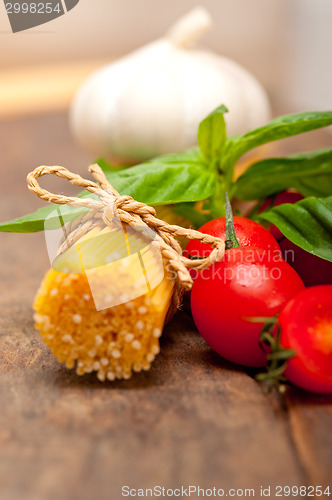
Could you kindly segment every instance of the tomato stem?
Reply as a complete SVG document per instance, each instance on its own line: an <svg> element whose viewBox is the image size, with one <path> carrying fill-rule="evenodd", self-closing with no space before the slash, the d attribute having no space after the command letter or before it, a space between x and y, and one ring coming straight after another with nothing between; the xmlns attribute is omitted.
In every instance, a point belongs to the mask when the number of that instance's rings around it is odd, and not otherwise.
<svg viewBox="0 0 332 500"><path fill-rule="evenodd" d="M226 249L238 247L240 247L240 245L237 239L234 226L233 215L232 209L229 198L227 192L226 193L225 215L226 237Z"/></svg>
<svg viewBox="0 0 332 500"><path fill-rule="evenodd" d="M280 383L288 382L283 375L287 366L287 361L296 355L295 350L283 348L280 342L281 329L276 316L272 318L266 318L264 325L261 331L260 342L261 347L266 354L267 359L266 372L258 374L255 378L263 384L263 390L266 392L270 392L273 387L280 389ZM270 348L270 352L266 352L266 347Z"/></svg>

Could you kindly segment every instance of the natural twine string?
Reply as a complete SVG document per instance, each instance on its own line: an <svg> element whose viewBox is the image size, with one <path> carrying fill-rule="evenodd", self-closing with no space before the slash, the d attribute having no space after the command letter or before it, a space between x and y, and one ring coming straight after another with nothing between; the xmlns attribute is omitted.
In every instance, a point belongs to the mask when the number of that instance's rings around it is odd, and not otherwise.
<svg viewBox="0 0 332 500"><path fill-rule="evenodd" d="M188 229L175 225L171 225L157 218L155 208L136 201L132 197L125 195L120 195L107 180L99 165L95 164L88 168L98 184L93 181L85 179L61 166L40 166L27 175L27 181L29 190L43 200L57 204L90 209L88 213L76 218L66 229L67 236L60 248L58 253L62 253L93 228L97 226L111 226L115 209L121 223L127 224L142 232L149 227L156 233L155 243L159 244L162 255L176 273L177 277L173 298L169 313L173 314L178 307L184 291L192 288L193 282L188 269L202 270L223 259L225 251L225 242L220 238L201 233L193 229ZM83 188L95 195L100 199L70 197L62 195L54 194L40 187L37 178L51 174L67 180L73 185ZM212 246L213 250L206 258L193 260L187 258L182 255L182 250L175 237L183 237L197 240Z"/></svg>

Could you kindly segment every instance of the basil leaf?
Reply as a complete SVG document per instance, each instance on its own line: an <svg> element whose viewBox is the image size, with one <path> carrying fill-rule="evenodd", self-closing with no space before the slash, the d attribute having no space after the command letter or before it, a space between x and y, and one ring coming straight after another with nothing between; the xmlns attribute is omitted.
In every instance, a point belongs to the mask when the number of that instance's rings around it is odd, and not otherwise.
<svg viewBox="0 0 332 500"><path fill-rule="evenodd" d="M228 110L223 104L210 114L200 123L198 131L198 141L199 147L203 155L209 163L221 157L226 143L227 137L224 115Z"/></svg>
<svg viewBox="0 0 332 500"><path fill-rule="evenodd" d="M56 205L50 204L39 209L33 213L32 213L9 222L0 223L0 232L30 233L43 231L44 229L45 219L47 219L47 225L48 229L57 229L62 225L87 212L89 210L82 207L71 207L67 205L61 205L61 217L55 213ZM96 163L98 163L104 172L106 176L112 173L116 173L120 171L122 167L116 167L112 166L103 159L99 159ZM86 191L84 191L76 195L81 198L88 197L97 199L97 197Z"/></svg>
<svg viewBox="0 0 332 500"><path fill-rule="evenodd" d="M259 218L267 221L277 226L286 237L295 244L312 254L327 260L332 261L332 196L325 198L321 198L309 197L294 204L283 204L275 207L259 215Z"/></svg>
<svg viewBox="0 0 332 500"><path fill-rule="evenodd" d="M240 199L247 200L252 200L266 197L292 187L305 196L313 196L324 197L332 194L332 148L304 154L296 155L286 158L274 158L261 161L253 165L239 177L234 186L232 194Z"/></svg>
<svg viewBox="0 0 332 500"><path fill-rule="evenodd" d="M106 174L109 181L121 194L127 194L133 197L135 200L149 204L158 205L201 200L209 197L213 193L215 186L216 178L215 174L205 169L199 163L184 163L180 162L172 163L162 163L157 160L126 169L116 174Z"/></svg>
<svg viewBox="0 0 332 500"><path fill-rule="evenodd" d="M213 193L216 179L215 175L202 167L198 160L200 156L197 151L186 156L192 159L184 163L174 159L172 155L133 167L118 171L107 167L106 162L101 162L106 176L109 181L120 194L128 194L138 201L153 205L170 204L181 202L195 201L207 198ZM53 204L42 208L33 213L15 220L0 224L0 232L36 232L44 230L44 221L48 217L48 227L57 228L61 225ZM63 206L61 210L63 222L67 222L87 211L86 208ZM95 197L85 190L78 196L83 197ZM48 216L54 211L53 217Z"/></svg>
<svg viewBox="0 0 332 500"><path fill-rule="evenodd" d="M306 112L282 116L275 119L268 124L264 126L249 132L243 135L235 136L228 139L224 161L226 163L234 163L244 154L254 148L262 145L271 142L327 126L332 124L332 111L323 112L319 111L317 112Z"/></svg>
<svg viewBox="0 0 332 500"><path fill-rule="evenodd" d="M56 229L62 226L63 224L72 220L78 216L86 213L88 209L81 207L71 207L67 205L61 205L61 217L54 211L57 205L51 204L50 205L43 207L32 213L9 222L0 223L0 232L30 233L42 231L44 230L44 225L46 218L48 222L48 229ZM84 191L77 196L81 198L88 197L96 198L96 196L86 191ZM53 217L50 217L51 213Z"/></svg>

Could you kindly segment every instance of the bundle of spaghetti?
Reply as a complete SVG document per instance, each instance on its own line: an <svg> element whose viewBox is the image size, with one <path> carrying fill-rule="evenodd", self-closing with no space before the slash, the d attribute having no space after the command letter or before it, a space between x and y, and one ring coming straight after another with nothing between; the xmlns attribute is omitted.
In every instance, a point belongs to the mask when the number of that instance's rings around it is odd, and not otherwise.
<svg viewBox="0 0 332 500"><path fill-rule="evenodd" d="M188 268L203 269L223 258L225 247L224 240L192 230L170 225L156 217L154 209L127 196L121 196L109 183L98 165L89 167L99 184L86 180L62 167L40 167L28 174L28 189L41 198L57 204L84 207L91 210L67 225L66 236L59 247L57 256L42 282L34 302L35 324L43 339L55 356L69 368L75 368L78 375L95 372L100 381L130 378L133 372L148 370L160 350L159 341L165 322L173 316L180 304L184 291L190 290L193 283ZM53 174L67 179L73 184L83 187L100 198L75 198L52 194L39 186L37 178L48 174ZM208 257L201 260L191 260L182 256L181 248L175 237L197 239L211 245L215 248Z"/></svg>

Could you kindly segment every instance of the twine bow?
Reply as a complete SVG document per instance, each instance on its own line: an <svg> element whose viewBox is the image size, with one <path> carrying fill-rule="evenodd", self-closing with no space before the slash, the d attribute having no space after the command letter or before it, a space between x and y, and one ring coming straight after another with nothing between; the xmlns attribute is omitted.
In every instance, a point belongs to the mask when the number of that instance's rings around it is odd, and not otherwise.
<svg viewBox="0 0 332 500"><path fill-rule="evenodd" d="M98 183L85 179L61 166L40 166L27 175L28 189L42 200L57 204L90 209L88 213L76 218L67 228L68 235L60 250L60 254L67 249L95 226L111 225L115 209L121 222L135 228L149 228L155 231L162 255L176 273L177 279L173 303L173 309L177 308L181 299L184 290L190 290L194 284L188 268L202 270L223 259L225 251L225 242L220 238L205 234L193 229L188 229L175 225L171 225L157 218L155 209L143 203L137 202L130 196L119 194L108 181L99 165L95 164L88 168ZM71 197L52 193L40 187L37 178L51 174L67 180L72 184L85 189L99 198L99 199ZM175 237L183 237L197 240L212 246L214 250L205 258L193 260L183 257L181 248Z"/></svg>

